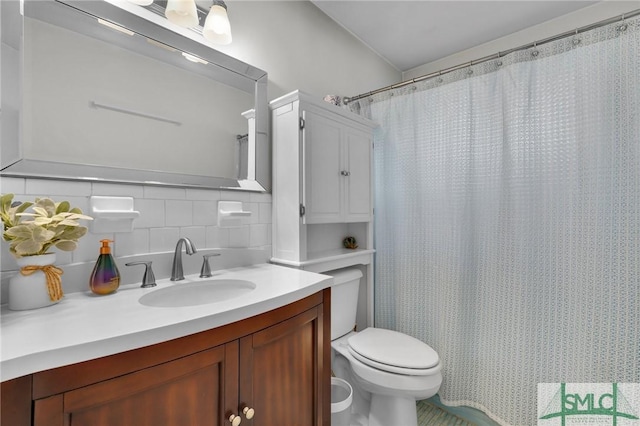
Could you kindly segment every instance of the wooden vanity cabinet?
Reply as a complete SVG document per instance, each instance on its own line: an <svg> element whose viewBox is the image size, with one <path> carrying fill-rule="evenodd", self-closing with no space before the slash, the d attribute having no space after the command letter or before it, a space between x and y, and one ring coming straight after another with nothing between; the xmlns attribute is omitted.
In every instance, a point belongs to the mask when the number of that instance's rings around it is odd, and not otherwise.
<svg viewBox="0 0 640 426"><path fill-rule="evenodd" d="M330 426L330 290L328 289L289 305L236 323L166 342L94 360L37 373L2 384L4 409L6 392L11 392L11 405L31 403L33 418L27 420L24 409L16 413L2 411L2 424L14 426L28 425L41 426L196 426L231 425L230 416L239 416L241 425Z"/></svg>

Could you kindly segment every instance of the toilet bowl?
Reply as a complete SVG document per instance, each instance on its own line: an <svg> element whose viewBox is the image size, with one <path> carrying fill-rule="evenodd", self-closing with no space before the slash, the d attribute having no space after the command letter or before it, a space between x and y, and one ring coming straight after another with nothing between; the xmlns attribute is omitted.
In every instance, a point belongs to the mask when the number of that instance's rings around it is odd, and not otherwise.
<svg viewBox="0 0 640 426"><path fill-rule="evenodd" d="M363 273L356 269L348 269L326 274L334 276L334 284L332 288L332 366L337 376L349 381L354 389L354 411L366 418L369 426L417 426L416 401L428 398L436 394L442 382L441 364L437 353L425 343L408 335L391 330L370 327L358 332L354 331L359 283Z"/></svg>

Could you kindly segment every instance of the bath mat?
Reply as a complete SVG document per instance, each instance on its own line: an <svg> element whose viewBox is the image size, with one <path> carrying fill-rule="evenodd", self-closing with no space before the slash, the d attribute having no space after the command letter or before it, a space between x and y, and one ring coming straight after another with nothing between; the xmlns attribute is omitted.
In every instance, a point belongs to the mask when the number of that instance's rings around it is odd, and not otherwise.
<svg viewBox="0 0 640 426"><path fill-rule="evenodd" d="M417 408L418 426L475 426L475 424L460 418L432 404L426 400L417 402Z"/></svg>

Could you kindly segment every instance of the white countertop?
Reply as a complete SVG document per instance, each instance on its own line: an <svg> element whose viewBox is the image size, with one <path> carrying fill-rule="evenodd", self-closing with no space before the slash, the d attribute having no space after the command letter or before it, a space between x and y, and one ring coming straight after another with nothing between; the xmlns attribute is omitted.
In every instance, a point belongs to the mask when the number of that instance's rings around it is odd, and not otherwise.
<svg viewBox="0 0 640 426"><path fill-rule="evenodd" d="M186 307L151 307L140 304L137 300L145 294L164 287L189 285L189 281L202 281L197 275L186 276L187 280L174 283L168 280L159 280L157 287L142 289L139 284L122 286L116 293L105 296L96 296L89 292L68 294L59 304L43 308L25 311L11 311L3 305L0 320L1 342L0 381L6 380L45 370L101 357L166 341L231 323L278 308L306 297L331 286L332 277L269 264L258 264L253 266L214 271L212 278L239 279L250 281L256 284L255 290L236 298L216 303Z"/></svg>

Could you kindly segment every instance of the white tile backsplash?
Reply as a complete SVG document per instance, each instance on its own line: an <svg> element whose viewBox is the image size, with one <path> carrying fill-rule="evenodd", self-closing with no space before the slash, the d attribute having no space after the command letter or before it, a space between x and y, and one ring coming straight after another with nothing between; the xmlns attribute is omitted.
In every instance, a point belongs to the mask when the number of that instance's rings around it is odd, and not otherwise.
<svg viewBox="0 0 640 426"><path fill-rule="evenodd" d="M118 243L118 255L123 256L129 256L144 253L150 253L149 244L150 239L149 235L150 233L149 229L134 229L134 232L120 233L115 234L115 238Z"/></svg>
<svg viewBox="0 0 640 426"><path fill-rule="evenodd" d="M134 199L134 209L140 212L140 216L134 220L134 228L138 229L141 228L157 228L165 226L165 200Z"/></svg>
<svg viewBox="0 0 640 426"><path fill-rule="evenodd" d="M88 196L92 195L92 185L90 182L68 181L64 181L41 179L26 179L26 184L25 193L37 196L44 196L55 198L62 196L68 197L71 196Z"/></svg>
<svg viewBox="0 0 640 426"><path fill-rule="evenodd" d="M94 234L89 231L78 243L78 248L72 252L57 251L57 265L64 269L68 264L69 273L63 276L63 281L73 279L74 283L64 283L66 289L85 289L88 276L99 253L100 239L112 239L113 253L121 273L127 260L118 258L155 253L171 253L163 257L171 258L177 241L182 236L190 238L199 250L218 248L226 249L244 248L269 250L271 242L271 194L236 191L172 188L138 185L16 178L1 178L0 189L2 193L14 193L17 201L33 201L35 197L50 197L57 201L65 200L89 214L89 197L93 195L130 196L134 198L134 209L140 211L140 217L134 220L134 232ZM217 204L218 200L242 201L245 209L253 213L244 226L230 228L217 228ZM0 253L0 265L2 272L2 286L0 296L2 303L6 301L8 279L12 276L17 267L6 242L2 242ZM170 265L154 265L154 271L170 271ZM167 277L157 276L158 280Z"/></svg>
<svg viewBox="0 0 640 426"><path fill-rule="evenodd" d="M245 223L250 225L259 223L259 203L249 202L247 203L243 203L243 210L245 211L249 211L252 213L247 219Z"/></svg>
<svg viewBox="0 0 640 426"><path fill-rule="evenodd" d="M190 227L184 227L180 228L180 237L185 237L190 239L197 249L199 249L207 247L206 242L206 231L204 226L194 226Z"/></svg>
<svg viewBox="0 0 640 426"><path fill-rule="evenodd" d="M20 194L25 194L25 188L26 184L25 179L21 178L14 178L2 177L0 180L0 192L3 194L9 193Z"/></svg>
<svg viewBox="0 0 640 426"><path fill-rule="evenodd" d="M149 237L150 243L150 252L161 252L174 250L177 242L180 237L179 228L151 228Z"/></svg>
<svg viewBox="0 0 640 426"><path fill-rule="evenodd" d="M266 224L271 224L272 222L272 205L270 200L269 202L261 203L259 205L259 223Z"/></svg>
<svg viewBox="0 0 640 426"><path fill-rule="evenodd" d="M182 200L186 199L186 189L182 188L172 188L149 186L143 186L144 194L144 198L151 199L160 199L167 200L169 199Z"/></svg>
<svg viewBox="0 0 640 426"><path fill-rule="evenodd" d="M193 225L193 201L171 200L165 200L165 207L166 211L165 224L167 226L189 226Z"/></svg>
<svg viewBox="0 0 640 426"><path fill-rule="evenodd" d="M127 185L104 183L94 183L92 191L94 193L91 195L108 196L124 196L136 198L143 198L144 194L143 187L136 185Z"/></svg>
<svg viewBox="0 0 640 426"><path fill-rule="evenodd" d="M220 198L220 191L216 190L212 190L196 189L186 188L186 199L193 200L212 201L217 202Z"/></svg>
<svg viewBox="0 0 640 426"><path fill-rule="evenodd" d="M198 225L209 226L217 224L217 201L197 201L193 201L193 225Z"/></svg>
<svg viewBox="0 0 640 426"><path fill-rule="evenodd" d="M249 247L250 239L250 231L248 226L241 226L239 227L234 227L228 228L229 232L229 247L234 248L244 248Z"/></svg>
<svg viewBox="0 0 640 426"><path fill-rule="evenodd" d="M214 248L225 247L229 247L229 228L220 228L216 226L206 226L206 241L207 247Z"/></svg>
<svg viewBox="0 0 640 426"><path fill-rule="evenodd" d="M73 263L88 262L95 262L100 253L99 250L101 246L100 240L105 239L113 241L111 244L113 256L119 256L118 243L114 238L114 234L94 234L89 232L79 240L77 249L73 251ZM55 262L60 265L59 261Z"/></svg>
<svg viewBox="0 0 640 426"><path fill-rule="evenodd" d="M249 246L254 247L264 246L270 244L268 231L270 227L270 224L252 224L249 228L250 231Z"/></svg>

